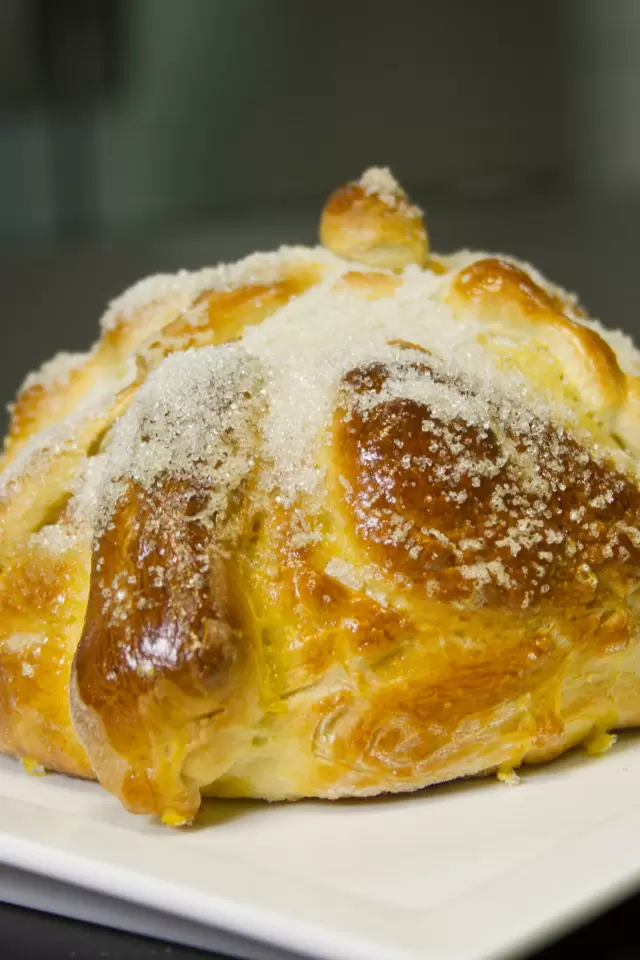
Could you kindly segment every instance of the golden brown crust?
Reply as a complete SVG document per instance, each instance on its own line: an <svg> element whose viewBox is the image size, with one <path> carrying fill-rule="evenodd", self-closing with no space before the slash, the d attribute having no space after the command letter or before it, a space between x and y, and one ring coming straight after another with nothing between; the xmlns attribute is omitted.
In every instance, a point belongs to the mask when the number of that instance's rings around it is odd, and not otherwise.
<svg viewBox="0 0 640 960"><path fill-rule="evenodd" d="M409 203L403 190L392 183L386 192L374 182L370 185L358 183L347 184L331 195L323 210L320 225L320 237L323 244L339 256L375 267L401 269L410 264L425 265L428 254L428 240L421 212Z"/></svg>
<svg viewBox="0 0 640 960"><path fill-rule="evenodd" d="M282 277L271 283L253 283L231 290L205 289L194 301L189 310L181 314L159 331L158 336L145 345L145 354L154 364L173 352L230 342L241 336L246 327L256 325L320 281L323 273L319 265L291 266Z"/></svg>
<svg viewBox="0 0 640 960"><path fill-rule="evenodd" d="M570 363L564 366L569 376L573 369L577 375L578 386L587 386L591 403L598 408L608 408L620 405L625 400L625 379L612 349L597 333L567 316L567 303L546 291L521 269L513 264L498 258L482 258L460 271L453 281L450 301L455 306L459 305L480 319L520 326L527 324L534 326L536 336L548 341L561 350L566 349Z"/></svg>
<svg viewBox="0 0 640 960"><path fill-rule="evenodd" d="M0 610L3 628L3 639L0 647L0 749L40 766L80 776L91 776L91 765L72 728L67 694L73 653L84 618L88 585L87 570L89 550L64 550L54 556L34 543L31 547L17 548L10 559L5 558L0 577Z"/></svg>
<svg viewBox="0 0 640 960"><path fill-rule="evenodd" d="M64 359L28 381L15 406L0 479L0 750L51 769L97 778L132 811L157 814L173 825L191 821L203 795L334 798L403 790L547 759L586 739L597 751L607 730L640 723L640 487L636 470L640 446L640 362L622 356L568 295L516 261L477 254L430 257L422 216L386 171L375 169L332 195L322 214L321 238L331 252L296 248L231 267L146 281L111 307L99 342L87 356Z"/></svg>
<svg viewBox="0 0 640 960"><path fill-rule="evenodd" d="M532 423L525 434L508 434L501 440L491 424L478 428L457 419L444 426L427 406L412 400L396 399L379 403L366 415L351 411L340 418L334 431L335 466L348 481L345 497L356 532L380 564L422 586L429 594L450 602L469 601L477 591L476 581L463 574L476 566L487 569L483 581L483 604L514 606L576 604L593 599L598 575L604 566L608 577L638 576L640 555L626 531L637 527L640 517L640 498L637 487L607 464L595 461L573 440L562 436L548 424ZM359 394L380 393L388 371L377 367L352 372L348 378ZM414 367L425 377L435 377L426 362ZM526 471L535 456L535 483L531 483ZM469 387L453 384L462 392ZM517 535L527 525L527 535Z"/></svg>
<svg viewBox="0 0 640 960"><path fill-rule="evenodd" d="M29 437L54 426L76 412L81 404L94 393L99 395L117 382L130 376L132 360L139 348L151 334L171 321L185 306L185 297L176 291L166 292L138 305L124 314L116 310L98 343L89 354L77 356L75 364L60 376L49 376L43 383L37 375L28 379L18 395L14 404L0 467L7 465L25 444Z"/></svg>
<svg viewBox="0 0 640 960"><path fill-rule="evenodd" d="M198 781L182 775L187 759L204 750L213 757L213 764L222 774L235 758L232 741L225 735L232 720L250 730L254 711L255 632L233 562L222 555L220 545L211 544L211 532L199 518L207 499L182 482L164 481L152 495L133 485L119 501L110 527L99 539L94 552L85 627L75 656L74 721L81 740L91 741L96 774L133 812L167 812L189 821L199 805ZM243 746L242 737L237 737L236 752Z"/></svg>

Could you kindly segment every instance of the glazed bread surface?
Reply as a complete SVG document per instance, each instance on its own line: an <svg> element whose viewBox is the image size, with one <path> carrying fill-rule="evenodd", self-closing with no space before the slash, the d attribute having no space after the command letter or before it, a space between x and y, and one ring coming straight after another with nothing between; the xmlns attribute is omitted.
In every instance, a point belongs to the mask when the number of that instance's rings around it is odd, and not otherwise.
<svg viewBox="0 0 640 960"><path fill-rule="evenodd" d="M0 751L19 757L32 772L47 769L98 780L133 812L159 815L170 825L189 823L205 795L283 799L360 796L414 790L436 782L493 772L508 780L521 764L548 760L582 741L595 753L612 744L611 730L640 723L640 488L638 483L640 356L628 339L588 318L575 299L514 258L467 251L432 255L422 216L386 169L374 168L330 197L322 214L318 248L286 247L230 265L145 279L109 306L98 342L87 354L61 354L25 381L14 406L0 473Z"/></svg>

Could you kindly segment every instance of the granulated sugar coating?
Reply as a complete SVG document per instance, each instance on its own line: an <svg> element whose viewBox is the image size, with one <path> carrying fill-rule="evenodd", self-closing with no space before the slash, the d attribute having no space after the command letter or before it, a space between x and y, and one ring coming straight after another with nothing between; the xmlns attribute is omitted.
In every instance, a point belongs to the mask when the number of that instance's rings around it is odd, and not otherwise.
<svg viewBox="0 0 640 960"><path fill-rule="evenodd" d="M34 476L68 448L73 463L66 524L37 534L38 543L55 551L70 541L68 525L100 535L109 525L119 499L131 482L150 492L165 477L182 479L207 492L208 510L223 518L231 495L246 490L249 476L255 507L275 502L290 513L290 535L299 549L318 540L317 518L326 507L330 451L338 433L350 445L352 435L374 431L383 420L385 434L397 432L390 461L388 450L364 493L347 468L338 473L344 497L370 537L384 536L414 563L423 563L430 543L445 551L462 577L481 589L493 585L511 590L517 573L512 560L534 550L526 575L535 594L549 589L544 579L561 552L584 550L580 530L600 543L607 555L622 557L636 524L624 511L608 527L605 541L592 512L611 504L627 487L624 477L599 468L603 455L583 432L569 404L534 387L517 366L500 364L479 320L454 314L445 299L447 279L412 265L400 275L347 263L327 251L285 246L272 254L255 254L234 265L146 279L112 304L103 322L107 326L164 297L177 295L183 315L192 317L192 304L203 290L233 290L243 285L274 283L301 264L321 264L325 277L255 326L247 326L235 343L192 349L165 358L136 392L130 405L100 440L99 448L83 463L83 425L106 400L102 386L67 419L25 446L3 476L5 487L23 476L31 457ZM450 529L436 512L427 524L407 518L390 503L381 508L379 485L430 483L444 508L476 517ZM394 279L394 295L371 299L338 278L359 269ZM404 196L387 170L372 168L362 177L361 186L386 200ZM62 379L83 360L83 355L62 355L38 375L42 383ZM567 536L563 507L569 472L581 491L582 511L571 515L573 535ZM419 443L403 438L405 412L418 413ZM458 268L474 260L472 254L457 257Z"/></svg>
<svg viewBox="0 0 640 960"><path fill-rule="evenodd" d="M132 811L159 816L174 827L193 821L202 795L269 799L362 797L492 772L509 781L514 766L549 759L585 740L592 751L611 744L610 729L640 725L640 477L640 356L625 339L586 317L576 299L515 259L478 252L433 255L422 218L386 168L372 168L329 196L319 224L325 250L289 247L210 269L148 278L114 301L103 320L103 335L87 357L61 356L30 379L16 403L0 484L0 750L59 771L98 779Z"/></svg>
<svg viewBox="0 0 640 960"><path fill-rule="evenodd" d="M102 330L109 330L118 322L129 319L137 311L165 298L176 298L184 309L206 290L230 291L245 285L273 283L278 280L289 267L297 263L320 264L338 269L343 268L342 261L323 248L308 248L300 246L283 246L276 251L252 254L237 262L195 271L182 270L174 274L160 274L144 278L111 302L101 321Z"/></svg>
<svg viewBox="0 0 640 960"><path fill-rule="evenodd" d="M365 171L358 182L366 195L376 195L390 206L394 206L400 197L404 195L404 192L394 177L389 168L385 167L372 167Z"/></svg>
<svg viewBox="0 0 640 960"><path fill-rule="evenodd" d="M451 370L487 383L495 381L496 370L490 354L476 343L477 324L453 323L450 308L431 299L433 276L418 271L410 272L395 297L370 302L345 289L337 293L329 282L320 284L259 325L246 331L242 340L246 349L257 356L266 368L268 409L264 427L265 452L274 465L278 496L289 503L301 492L311 493L323 481L316 448L329 440L327 436L342 379L352 369L375 362L398 364L398 380L388 382L387 389L408 396L417 390L427 391L444 418L462 414L477 415L477 403L444 385L407 375L407 362L425 356L416 349L408 351L402 343L437 352L437 362ZM515 402L525 388L524 380L500 376L495 395L511 396L515 414L522 416L522 401Z"/></svg>
<svg viewBox="0 0 640 960"><path fill-rule="evenodd" d="M32 372L27 375L19 389L19 394L38 386L47 389L54 385L61 386L66 386L73 371L78 369L89 357L89 353L71 353L62 351L46 362L36 371Z"/></svg>
<svg viewBox="0 0 640 960"><path fill-rule="evenodd" d="M404 191L394 177L389 168L385 167L371 167L365 171L357 183L367 196L377 196L387 206L391 209L401 208L411 216L420 216L422 212L419 207L410 204Z"/></svg>
<svg viewBox="0 0 640 960"><path fill-rule="evenodd" d="M567 487L567 456L592 514L599 501L608 504L625 488L621 478L604 487L597 452L587 453L572 438L572 412L558 404L552 409L519 371L498 366L491 351L481 341L478 322L453 316L450 307L434 298L439 280L428 272L408 268L394 296L369 301L343 285L336 288L334 273L260 323L247 329L236 344L192 350L167 358L139 391L127 413L116 424L102 457L102 471L97 502L97 530L103 530L128 479L148 489L162 476L184 477L209 491L211 511L223 516L228 499L257 465L257 490L291 511L291 526L298 548L317 539L313 517L325 504L326 472L336 410L342 410L347 431L351 418L363 424L397 405L421 411L421 445L408 452L399 438L393 463L381 466L378 481L388 469L413 478L428 477L444 501L469 514L472 499L482 496L482 526L467 523L452 533L434 516L433 525L416 533L412 522L388 509L391 541L415 561L423 554L425 540L445 540L461 575L481 589L492 584L511 590L517 572L511 560L525 550L537 554L526 571L531 586L522 603L548 590L544 578L564 546L563 510L555 503ZM358 503L349 492L349 479L343 478L346 496L366 524L372 522L370 500ZM611 525L604 549L619 556L621 527ZM579 518L569 542L580 542ZM491 483L491 497L484 496L485 480Z"/></svg>
<svg viewBox="0 0 640 960"><path fill-rule="evenodd" d="M103 471L100 479L95 523L99 532L108 524L126 480L132 480L146 490L152 490L156 481L163 476L189 480L199 490L206 490L212 513L224 510L228 493L242 482L254 464L257 453L256 435L263 403L259 365L241 346L230 344L183 352L167 358L140 389L129 409L116 424L106 450L102 457Z"/></svg>

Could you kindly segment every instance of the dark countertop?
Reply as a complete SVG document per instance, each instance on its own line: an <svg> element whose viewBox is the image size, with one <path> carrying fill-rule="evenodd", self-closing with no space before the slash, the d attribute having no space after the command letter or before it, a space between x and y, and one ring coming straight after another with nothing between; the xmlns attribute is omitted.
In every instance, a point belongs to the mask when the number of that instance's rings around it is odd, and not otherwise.
<svg viewBox="0 0 640 960"><path fill-rule="evenodd" d="M222 956L171 944L12 906L0 904L0 955L3 960L122 960L205 960L223 960ZM640 897L636 897L542 951L530 956L527 960L559 960L590 955L602 960L637 960L638 954L637 916L640 910Z"/></svg>

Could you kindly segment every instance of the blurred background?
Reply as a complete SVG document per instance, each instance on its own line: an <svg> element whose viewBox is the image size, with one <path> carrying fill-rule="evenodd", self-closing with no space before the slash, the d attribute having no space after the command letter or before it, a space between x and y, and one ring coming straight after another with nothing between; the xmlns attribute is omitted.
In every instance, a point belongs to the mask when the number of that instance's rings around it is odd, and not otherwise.
<svg viewBox="0 0 640 960"><path fill-rule="evenodd" d="M388 165L425 211L433 246L440 251L462 246L508 251L535 262L555 280L579 292L585 305L606 323L639 334L637 224L640 212L640 7L638 0L447 0L323 0L322 4L295 0L0 0L0 292L1 300L0 401L9 401L25 372L59 349L82 349L94 339L104 303L143 274L214 263L287 242L314 242L321 203L333 188L371 165Z"/></svg>

